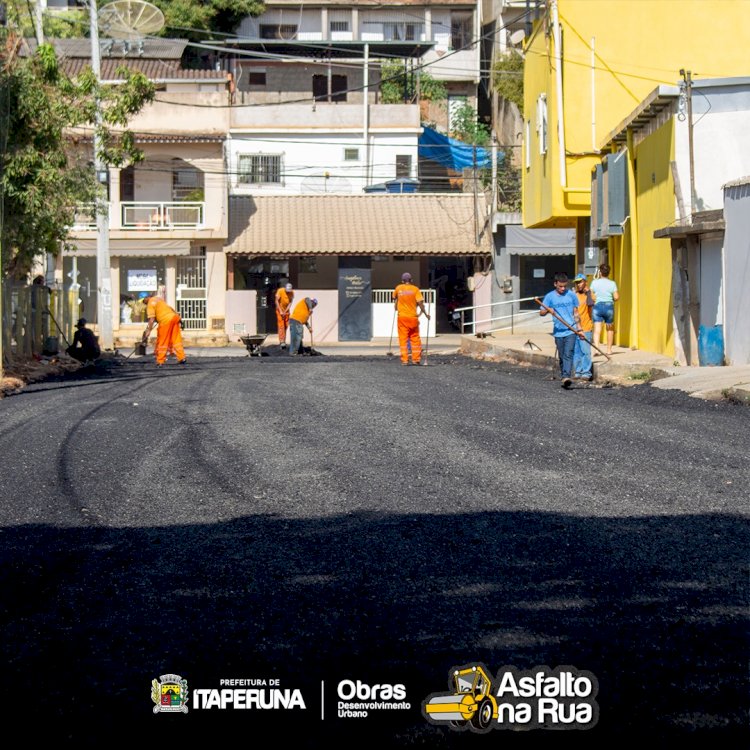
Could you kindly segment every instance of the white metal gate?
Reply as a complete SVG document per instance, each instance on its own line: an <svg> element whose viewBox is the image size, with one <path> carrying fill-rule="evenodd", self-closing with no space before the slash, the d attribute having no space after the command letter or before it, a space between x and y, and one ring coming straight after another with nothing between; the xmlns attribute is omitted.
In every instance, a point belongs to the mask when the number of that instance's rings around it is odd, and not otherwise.
<svg viewBox="0 0 750 750"><path fill-rule="evenodd" d="M207 324L206 311L206 264L205 247L200 247L200 254L177 258L176 279L176 297L177 311L181 316L184 330L200 330L205 329Z"/></svg>
<svg viewBox="0 0 750 750"><path fill-rule="evenodd" d="M394 289L373 289L372 294L372 313L373 317L372 334L373 338L384 338L394 335L395 310L392 295ZM436 301L435 289L421 289L426 309L431 316L429 321L421 315L419 316L420 326L420 336L435 336L435 326L436 318L434 314Z"/></svg>

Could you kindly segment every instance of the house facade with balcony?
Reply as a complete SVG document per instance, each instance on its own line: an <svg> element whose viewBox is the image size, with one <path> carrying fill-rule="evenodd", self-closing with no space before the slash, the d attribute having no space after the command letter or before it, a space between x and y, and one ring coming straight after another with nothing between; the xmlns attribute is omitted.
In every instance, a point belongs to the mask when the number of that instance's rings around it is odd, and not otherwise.
<svg viewBox="0 0 750 750"><path fill-rule="evenodd" d="M462 193L424 195L417 192L420 115L418 103L384 104L380 103L380 58L418 59L433 45L415 41L329 42L326 61L305 50L307 43L287 42L276 92L245 90L233 51L220 56L220 70L182 71L179 62L181 41L146 41L136 64L157 84L157 97L128 123L145 158L139 164L109 171L109 237L113 306L120 305L113 332L116 345L131 345L143 331L143 296L160 290L183 317L187 342L219 345L239 339L237 334L274 332L273 294L280 283L291 280L300 296L315 296L322 302L316 311L317 341L362 340L389 335L392 318L390 292L406 269L428 293L428 304L445 307L454 288L466 294L475 270L489 264L483 194ZM95 323L97 234L91 207L80 206L67 248L58 262L58 276L65 286L78 289L83 314ZM154 44L176 45L169 71L147 69ZM333 61L347 70L347 91L334 90ZM127 58L133 52L114 44L105 60ZM90 133L78 133L78 148L91 149ZM322 69L327 88L317 88Z"/></svg>
<svg viewBox="0 0 750 750"><path fill-rule="evenodd" d="M214 70L186 70L181 63L186 41L161 39L131 45L113 40L102 41L102 82L117 82L117 67L123 64L148 76L157 87L157 98L128 123L145 158L137 164L108 170L109 247L115 345L125 346L141 336L145 319L141 298L160 291L182 316L186 340L225 344L224 301L226 264L223 250L227 235L227 182L223 147L228 129L226 72ZM97 227L93 206L79 206L69 234L68 246L57 258L56 276L63 288L78 290L81 313L92 323L97 324ZM73 77L91 62L88 39L54 40L65 71ZM93 154L91 131L71 132L76 149Z"/></svg>

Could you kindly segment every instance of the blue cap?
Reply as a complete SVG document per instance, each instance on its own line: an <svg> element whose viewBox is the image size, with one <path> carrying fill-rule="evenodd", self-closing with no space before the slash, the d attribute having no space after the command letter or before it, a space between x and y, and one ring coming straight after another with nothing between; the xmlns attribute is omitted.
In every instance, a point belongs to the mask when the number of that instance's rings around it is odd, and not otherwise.
<svg viewBox="0 0 750 750"><path fill-rule="evenodd" d="M582 281L586 281L586 276L582 274L575 275L574 282Z"/></svg>
<svg viewBox="0 0 750 750"><path fill-rule="evenodd" d="M311 300L312 303L315 307L318 303L318 300L314 298L314 299Z"/></svg>

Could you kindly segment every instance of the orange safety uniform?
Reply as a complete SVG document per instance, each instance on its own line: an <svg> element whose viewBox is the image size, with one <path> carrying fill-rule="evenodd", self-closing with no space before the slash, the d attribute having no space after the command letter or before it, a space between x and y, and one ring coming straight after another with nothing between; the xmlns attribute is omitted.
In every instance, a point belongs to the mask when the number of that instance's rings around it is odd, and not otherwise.
<svg viewBox="0 0 750 750"><path fill-rule="evenodd" d="M410 283L401 283L395 288L392 296L395 301L398 319L398 332L401 362L405 364L408 363L409 351L409 344L411 348L412 363L417 364L421 362L421 338L419 332L419 324L417 310L419 303L423 302L423 297L419 288Z"/></svg>
<svg viewBox="0 0 750 750"><path fill-rule="evenodd" d="M287 291L285 287L281 287L275 292L276 308L276 314L278 330L279 344L283 345L286 339L286 335L289 323L290 311L294 295L293 291Z"/></svg>
<svg viewBox="0 0 750 750"><path fill-rule="evenodd" d="M587 287L583 293L576 291L575 292L579 302L578 310L580 321L580 327L583 332L593 331L593 322L591 314L593 303L590 290Z"/></svg>
<svg viewBox="0 0 750 750"><path fill-rule="evenodd" d="M147 307L147 319L155 318L158 326L157 331L157 341L155 351L157 365L165 364L167 353L173 351L179 361L183 361L185 357L182 339L180 321L180 315L161 298L154 296L149 299Z"/></svg>
<svg viewBox="0 0 750 750"><path fill-rule="evenodd" d="M312 311L307 305L304 299L296 305L292 314L291 315L291 319L295 320L303 325L307 324Z"/></svg>

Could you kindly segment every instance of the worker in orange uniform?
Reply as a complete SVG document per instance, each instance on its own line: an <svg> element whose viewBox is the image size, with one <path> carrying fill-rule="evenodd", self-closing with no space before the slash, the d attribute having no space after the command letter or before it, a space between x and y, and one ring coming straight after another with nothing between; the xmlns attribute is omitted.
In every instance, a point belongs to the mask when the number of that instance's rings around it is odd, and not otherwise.
<svg viewBox="0 0 750 750"><path fill-rule="evenodd" d="M289 325L290 311L294 296L292 283L288 283L284 286L280 286L275 294L275 304L278 329L279 343L282 350L286 347L286 335Z"/></svg>
<svg viewBox="0 0 750 750"><path fill-rule="evenodd" d="M418 309L429 321L430 317L425 309L423 297L419 288L411 283L412 279L411 274L407 273L402 274L402 283L396 286L393 292L394 305L398 318L398 333L400 348L401 365L409 365L409 347L411 347L411 363L418 366L421 362L421 341L419 330Z"/></svg>
<svg viewBox="0 0 750 750"><path fill-rule="evenodd" d="M167 354L173 352L177 358L179 364L184 364L186 360L183 345L181 331L181 316L159 296L151 296L146 300L147 304L146 310L147 326L142 338L142 343L146 343L154 326L158 324L155 352L157 366L162 366L166 362Z"/></svg>
<svg viewBox="0 0 750 750"><path fill-rule="evenodd" d="M306 297L295 306L290 318L290 347L289 354L294 357L300 352L303 336L304 326L306 326L312 335L312 322L311 318L312 312L318 303L317 299Z"/></svg>

